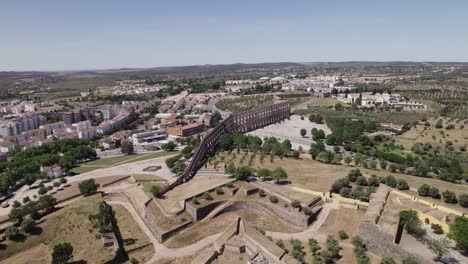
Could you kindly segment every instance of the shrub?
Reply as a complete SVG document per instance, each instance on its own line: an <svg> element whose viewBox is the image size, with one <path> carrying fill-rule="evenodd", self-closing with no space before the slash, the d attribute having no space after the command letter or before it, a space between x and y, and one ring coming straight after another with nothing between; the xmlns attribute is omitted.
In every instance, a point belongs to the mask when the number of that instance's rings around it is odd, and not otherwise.
<svg viewBox="0 0 468 264"><path fill-rule="evenodd" d="M73 248L70 243L66 242L65 243L61 243L54 246L52 256L52 263L55 264L64 264L69 262L73 257Z"/></svg>
<svg viewBox="0 0 468 264"><path fill-rule="evenodd" d="M14 201L12 204L12 208L19 208L21 205L21 203L17 201Z"/></svg>
<svg viewBox="0 0 468 264"><path fill-rule="evenodd" d="M398 179L397 185L397 189L400 190L409 190L409 186L405 180L401 179L399 181Z"/></svg>
<svg viewBox="0 0 468 264"><path fill-rule="evenodd" d="M278 203L278 201L279 201L277 197L273 195L269 196L269 198L270 202L274 203Z"/></svg>
<svg viewBox="0 0 468 264"><path fill-rule="evenodd" d="M291 206L294 208L300 208L301 207L301 203L297 200L293 200L291 203Z"/></svg>
<svg viewBox="0 0 468 264"><path fill-rule="evenodd" d="M192 200L193 204L198 205L201 203L199 201L198 198L194 197Z"/></svg>
<svg viewBox="0 0 468 264"><path fill-rule="evenodd" d="M379 263L382 264L397 264L397 263L393 258L386 256L384 257L383 257L381 262Z"/></svg>
<svg viewBox="0 0 468 264"><path fill-rule="evenodd" d="M397 181L394 176L390 175L389 174L386 178L385 176L385 184L393 188L395 188L397 185Z"/></svg>
<svg viewBox="0 0 468 264"><path fill-rule="evenodd" d="M53 183L54 188L55 187L59 187L61 184L61 183L57 181Z"/></svg>
<svg viewBox="0 0 468 264"><path fill-rule="evenodd" d="M459 202L461 206L466 208L467 206L468 208L468 194L463 194L459 196Z"/></svg>
<svg viewBox="0 0 468 264"><path fill-rule="evenodd" d="M347 233L343 230L339 230L341 231L338 231L338 235L341 240L344 240L348 238L348 237Z"/></svg>
<svg viewBox="0 0 468 264"><path fill-rule="evenodd" d="M88 196L96 193L97 189L99 186L95 181L94 179L90 179L82 181L78 186L80 191L80 193L84 196Z"/></svg>
<svg viewBox="0 0 468 264"><path fill-rule="evenodd" d="M318 245L318 241L312 238L313 239L309 239L308 243L309 245L309 249L312 255L316 255L319 250L320 250L320 246Z"/></svg>
<svg viewBox="0 0 468 264"><path fill-rule="evenodd" d="M216 188L215 192L216 190L216 194L220 195L224 194L224 193L223 189L218 187L219 188Z"/></svg>
<svg viewBox="0 0 468 264"><path fill-rule="evenodd" d="M206 193L203 193L202 197L207 200L212 200L213 199L209 192L204 192Z"/></svg>
<svg viewBox="0 0 468 264"><path fill-rule="evenodd" d="M421 185L418 189L418 194L421 196L426 197L424 196L428 196L430 195L430 191L431 187L429 186L430 185L425 184Z"/></svg>
<svg viewBox="0 0 468 264"><path fill-rule="evenodd" d="M231 182L230 182L225 185L229 188L234 188L234 184Z"/></svg>
<svg viewBox="0 0 468 264"><path fill-rule="evenodd" d="M283 241L281 240L277 240L276 243L276 245L283 249L285 249L285 246Z"/></svg>
<svg viewBox="0 0 468 264"><path fill-rule="evenodd" d="M357 176L356 183L358 185L363 186L367 186L368 184L368 183L365 177L363 176L359 176L358 178Z"/></svg>
<svg viewBox="0 0 468 264"><path fill-rule="evenodd" d="M240 166L240 167L236 169L236 171L235 175L236 179L241 180L247 180L252 174L252 169L248 166Z"/></svg>
<svg viewBox="0 0 468 264"><path fill-rule="evenodd" d="M266 194L264 190L262 189L260 189L259 192L259 196L264 197L266 196Z"/></svg>
<svg viewBox="0 0 468 264"><path fill-rule="evenodd" d="M402 264L418 264L417 260L413 257L407 257L402 260Z"/></svg>
<svg viewBox="0 0 468 264"><path fill-rule="evenodd" d="M429 191L430 198L431 197L435 199L440 199L440 195L439 190L435 187L431 187Z"/></svg>
<svg viewBox="0 0 468 264"><path fill-rule="evenodd" d="M437 224L431 224L431 228L435 234L443 234L444 232L441 226Z"/></svg>
<svg viewBox="0 0 468 264"><path fill-rule="evenodd" d="M347 177L347 179L351 182L355 182L359 176L362 176L362 174L359 169L354 169L350 171L349 170Z"/></svg>
<svg viewBox="0 0 468 264"><path fill-rule="evenodd" d="M449 203L455 204L459 202L458 201L454 192L447 190L442 193L442 194L444 201L444 202Z"/></svg>
<svg viewBox="0 0 468 264"><path fill-rule="evenodd" d="M306 206L305 205L302 209L303 213L309 216L313 213L312 212L311 208L310 208Z"/></svg>
<svg viewBox="0 0 468 264"><path fill-rule="evenodd" d="M48 188L42 187L38 190L38 194L41 195L43 195L47 193L48 190L46 189Z"/></svg>
<svg viewBox="0 0 468 264"><path fill-rule="evenodd" d="M368 185L374 187L378 187L380 183L376 175L371 175L371 176L368 181Z"/></svg>

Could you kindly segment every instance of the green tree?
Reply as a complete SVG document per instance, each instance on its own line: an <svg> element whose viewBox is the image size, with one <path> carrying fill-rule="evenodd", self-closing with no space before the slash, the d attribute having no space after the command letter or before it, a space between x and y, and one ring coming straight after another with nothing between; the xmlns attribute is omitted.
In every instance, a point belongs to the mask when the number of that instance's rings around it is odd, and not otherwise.
<svg viewBox="0 0 468 264"><path fill-rule="evenodd" d="M459 202L461 206L466 208L467 206L468 208L468 194L463 194L459 196Z"/></svg>
<svg viewBox="0 0 468 264"><path fill-rule="evenodd" d="M461 216L457 216L454 222L449 225L449 232L448 236L456 242L459 247L466 251L468 250L468 217Z"/></svg>
<svg viewBox="0 0 468 264"><path fill-rule="evenodd" d="M326 243L324 251L322 253L326 263L330 263L331 262L335 259L339 258L339 252L340 250L339 243L333 236L329 235L326 241Z"/></svg>
<svg viewBox="0 0 468 264"><path fill-rule="evenodd" d="M161 148L166 151L174 151L177 146L174 142L171 141L167 143L161 145Z"/></svg>
<svg viewBox="0 0 468 264"><path fill-rule="evenodd" d="M404 179L400 179L399 181L398 179L397 185L397 189L400 190L409 190L409 186L405 180Z"/></svg>
<svg viewBox="0 0 468 264"><path fill-rule="evenodd" d="M261 168L263 169L259 169L257 172L257 176L260 177L267 178L271 175L271 171L270 170L266 168Z"/></svg>
<svg viewBox="0 0 468 264"><path fill-rule="evenodd" d="M306 129L301 129L300 131L300 135L303 137L305 137L306 133L307 133Z"/></svg>
<svg viewBox="0 0 468 264"><path fill-rule="evenodd" d="M61 243L54 246L52 256L52 264L65 264L69 262L73 257L73 248L71 244L67 242L63 242L65 243Z"/></svg>
<svg viewBox="0 0 468 264"><path fill-rule="evenodd" d="M418 237L420 237L425 234L425 231L420 227L421 225L421 221L418 217L418 213L416 211L412 210L404 210L399 213L400 219L400 225L404 226L405 230L409 233L414 235Z"/></svg>
<svg viewBox="0 0 468 264"><path fill-rule="evenodd" d="M229 162L229 163L226 168L225 171L228 174L235 174L236 170L236 168L233 162Z"/></svg>
<svg viewBox="0 0 468 264"><path fill-rule="evenodd" d="M358 154L355 154L354 159L355 164L358 166L358 165L362 165L365 160L364 155L360 153L356 153Z"/></svg>
<svg viewBox="0 0 468 264"><path fill-rule="evenodd" d="M35 224L34 220L30 218L27 218L22 221L20 227L22 228L20 229L24 231L25 232L31 232Z"/></svg>
<svg viewBox="0 0 468 264"><path fill-rule="evenodd" d="M436 199L440 199L440 194L438 188L434 187L431 187L429 191L429 195L433 198Z"/></svg>
<svg viewBox="0 0 468 264"><path fill-rule="evenodd" d="M55 198L50 195L44 195L39 198L38 201L40 207L46 214L51 212L55 210L55 206L57 202L56 198Z"/></svg>
<svg viewBox="0 0 468 264"><path fill-rule="evenodd" d="M236 179L241 180L247 180L252 174L252 169L248 166L241 166L237 168L235 175Z"/></svg>
<svg viewBox="0 0 468 264"><path fill-rule="evenodd" d="M421 196L426 197L424 196L428 196L430 195L430 191L431 187L429 186L430 185L425 184L421 185L418 189L418 194Z"/></svg>
<svg viewBox="0 0 468 264"><path fill-rule="evenodd" d="M88 196L92 195L96 193L99 186L100 185L96 183L94 179L88 179L79 183L78 185L80 192L83 196Z"/></svg>
<svg viewBox="0 0 468 264"><path fill-rule="evenodd" d="M19 232L18 228L14 226L11 226L6 229L4 234L6 238L10 239L14 239L18 234Z"/></svg>
<svg viewBox="0 0 468 264"><path fill-rule="evenodd" d="M317 240L316 240L312 238L311 239L310 238L308 242L309 246L309 249L312 255L316 255L320 249L320 247Z"/></svg>
<svg viewBox="0 0 468 264"><path fill-rule="evenodd" d="M454 192L447 190L442 193L442 194L444 201L444 202L449 203L455 204L459 202L458 201Z"/></svg>
<svg viewBox="0 0 468 264"><path fill-rule="evenodd" d="M128 140L126 140L121 143L121 151L123 154L130 155L134 153L134 147L132 142Z"/></svg>
<svg viewBox="0 0 468 264"><path fill-rule="evenodd" d="M391 175L389 175L385 177L385 184L393 188L395 188L397 185L397 181L395 177Z"/></svg>
<svg viewBox="0 0 468 264"><path fill-rule="evenodd" d="M358 177L362 176L362 174L359 169L352 169L354 170L350 170L347 175L347 179L351 182L355 182L356 181Z"/></svg>
<svg viewBox="0 0 468 264"><path fill-rule="evenodd" d="M347 233L343 230L339 230L338 233L339 238L342 240L344 240L348 238L348 237Z"/></svg>
<svg viewBox="0 0 468 264"><path fill-rule="evenodd" d="M153 196L157 198L158 197L161 195L162 188L161 187L159 184L154 184L156 185L152 185L150 191Z"/></svg>
<svg viewBox="0 0 468 264"><path fill-rule="evenodd" d="M277 182L284 180L288 178L288 175L286 171L281 167L277 167L271 174L271 178Z"/></svg>
<svg viewBox="0 0 468 264"><path fill-rule="evenodd" d="M345 156L344 161L348 166L352 161L352 158L349 156Z"/></svg>
<svg viewBox="0 0 468 264"><path fill-rule="evenodd" d="M115 214L111 206L104 202L103 202L99 204L97 214L91 215L89 216L89 220L92 224L94 229L98 229L100 233L103 233L108 228L112 225L116 223Z"/></svg>

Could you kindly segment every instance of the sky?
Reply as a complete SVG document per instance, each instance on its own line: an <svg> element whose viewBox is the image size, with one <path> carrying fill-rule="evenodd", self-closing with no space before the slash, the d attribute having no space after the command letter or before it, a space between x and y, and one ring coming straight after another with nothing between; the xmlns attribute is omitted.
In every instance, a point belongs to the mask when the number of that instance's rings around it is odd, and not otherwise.
<svg viewBox="0 0 468 264"><path fill-rule="evenodd" d="M360 61L468 61L468 0L327 0L230 0L177 0L153 1L131 0L0 0L0 71L105 69L215 64L277 62Z"/></svg>

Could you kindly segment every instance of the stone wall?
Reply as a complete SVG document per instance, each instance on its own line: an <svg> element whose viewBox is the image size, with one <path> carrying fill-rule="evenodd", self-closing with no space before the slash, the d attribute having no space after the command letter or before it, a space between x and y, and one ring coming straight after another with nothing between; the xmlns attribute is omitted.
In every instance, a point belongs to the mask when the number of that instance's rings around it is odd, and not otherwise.
<svg viewBox="0 0 468 264"><path fill-rule="evenodd" d="M314 221L321 210L321 208L316 208L312 209L312 213L310 216L303 213L296 209L293 209L289 207L287 208L280 207L270 202L258 201L260 204L264 205L271 210L280 217L292 223L302 227L308 227L310 223Z"/></svg>
<svg viewBox="0 0 468 264"><path fill-rule="evenodd" d="M158 225L156 220L149 210L148 211L145 207L145 211L143 215L143 219L146 224L158 240L159 242L163 242L169 238L187 227L193 223L192 220L188 220L183 223L172 228L168 230L164 230Z"/></svg>
<svg viewBox="0 0 468 264"><path fill-rule="evenodd" d="M416 259L420 263L426 263L426 260L416 255L412 254L408 252L403 248L399 245L394 243L394 237L386 233L382 230L376 225L371 223L365 222L367 223L362 223L359 227L359 234L366 243L369 250L371 250L381 256L388 256L400 261L404 258L408 257L412 257Z"/></svg>
<svg viewBox="0 0 468 264"><path fill-rule="evenodd" d="M162 194L187 181L189 181L206 162L207 157L216 150L217 139L224 134L235 132L245 133L280 121L290 116L290 106L288 102L283 102L251 110L232 114L205 135L198 146L195 150L191 161L185 170L181 173L176 181L162 190Z"/></svg>
<svg viewBox="0 0 468 264"><path fill-rule="evenodd" d="M221 201L215 201L206 205L201 207L197 207L188 202L185 203L185 211L189 214L191 215L194 220L198 221L202 219L206 216L212 211L219 205L227 201L223 200Z"/></svg>

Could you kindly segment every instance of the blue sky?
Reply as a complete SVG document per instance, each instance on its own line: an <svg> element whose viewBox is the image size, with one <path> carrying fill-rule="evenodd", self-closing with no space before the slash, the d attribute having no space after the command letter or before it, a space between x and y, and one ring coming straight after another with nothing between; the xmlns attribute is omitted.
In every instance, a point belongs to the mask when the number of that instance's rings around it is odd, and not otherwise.
<svg viewBox="0 0 468 264"><path fill-rule="evenodd" d="M244 0L228 1L181 0L151 1L92 0L13 0L1 0L0 8L0 71L15 70L57 70L168 66L185 65L293 61L297 62L367 60L387 61L391 60L438 61L468 61L468 1L400 0L385 1L381 0L275 1Z"/></svg>

